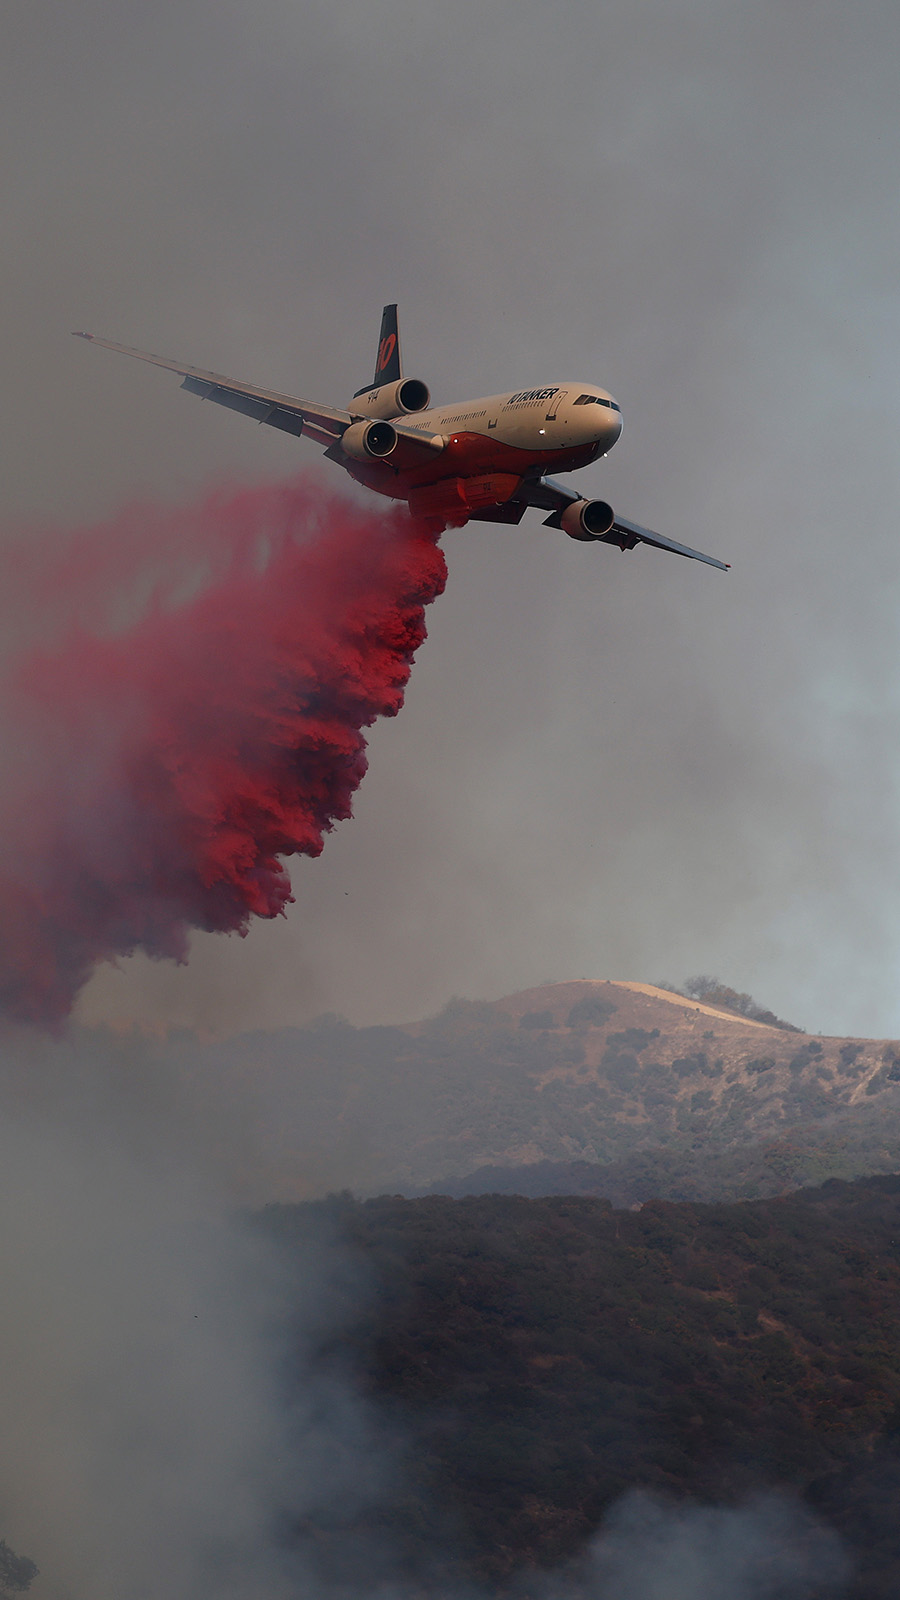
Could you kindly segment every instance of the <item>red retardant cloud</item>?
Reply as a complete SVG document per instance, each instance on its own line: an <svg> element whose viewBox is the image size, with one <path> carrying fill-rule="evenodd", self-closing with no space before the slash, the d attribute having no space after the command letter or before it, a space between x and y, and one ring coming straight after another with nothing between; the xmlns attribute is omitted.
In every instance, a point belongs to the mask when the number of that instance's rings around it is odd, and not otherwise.
<svg viewBox="0 0 900 1600"><path fill-rule="evenodd" d="M0 808L0 1008L16 1019L51 1024L64 1018L97 963L136 951L183 961L191 928L244 934L253 916L274 918L292 898L285 857L319 854L332 824L351 815L352 797L366 770L365 727L400 710L415 651L425 638L424 608L444 587L446 569L434 535L398 510L368 511L302 481L211 498L182 512L134 510L97 530L82 530L56 551L46 534L37 543L45 566L14 544L0 559L9 571L5 608L45 603L58 639L51 647L20 649L7 664L2 696L4 785Z"/></svg>

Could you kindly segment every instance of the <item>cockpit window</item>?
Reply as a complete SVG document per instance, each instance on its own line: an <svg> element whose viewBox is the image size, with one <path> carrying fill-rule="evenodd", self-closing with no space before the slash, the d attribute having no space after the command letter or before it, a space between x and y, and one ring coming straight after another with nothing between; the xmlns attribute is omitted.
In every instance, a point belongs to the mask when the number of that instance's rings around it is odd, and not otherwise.
<svg viewBox="0 0 900 1600"><path fill-rule="evenodd" d="M598 404L620 413L620 408L616 402L610 399L604 397L587 394L581 394L574 402L575 405L579 405Z"/></svg>

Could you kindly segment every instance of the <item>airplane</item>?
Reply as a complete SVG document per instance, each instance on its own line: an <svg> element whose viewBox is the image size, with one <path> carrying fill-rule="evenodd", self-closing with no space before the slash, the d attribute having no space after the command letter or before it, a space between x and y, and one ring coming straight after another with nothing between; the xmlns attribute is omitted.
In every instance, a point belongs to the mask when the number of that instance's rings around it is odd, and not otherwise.
<svg viewBox="0 0 900 1600"><path fill-rule="evenodd" d="M557 383L434 408L425 382L403 376L397 305L384 306L373 385L356 392L346 411L308 402L153 355L83 332L74 334L102 347L143 360L178 374L186 391L323 446L325 457L343 467L356 481L385 496L407 502L411 515L439 527L462 526L469 520L518 525L529 506L549 513L543 523L579 541L611 544L628 551L643 543L729 571L729 565L616 515L607 501L587 498L544 475L549 471L573 471L607 455L623 429L621 409L609 391L588 383Z"/></svg>

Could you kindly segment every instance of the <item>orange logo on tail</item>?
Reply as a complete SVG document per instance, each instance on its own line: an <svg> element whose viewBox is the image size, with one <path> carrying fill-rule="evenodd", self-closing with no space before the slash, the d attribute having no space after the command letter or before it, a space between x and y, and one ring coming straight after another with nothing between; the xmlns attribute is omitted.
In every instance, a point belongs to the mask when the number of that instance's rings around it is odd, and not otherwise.
<svg viewBox="0 0 900 1600"><path fill-rule="evenodd" d="M395 333L392 333L382 340L379 348L377 369L379 373L385 369L389 362L393 354L397 342Z"/></svg>

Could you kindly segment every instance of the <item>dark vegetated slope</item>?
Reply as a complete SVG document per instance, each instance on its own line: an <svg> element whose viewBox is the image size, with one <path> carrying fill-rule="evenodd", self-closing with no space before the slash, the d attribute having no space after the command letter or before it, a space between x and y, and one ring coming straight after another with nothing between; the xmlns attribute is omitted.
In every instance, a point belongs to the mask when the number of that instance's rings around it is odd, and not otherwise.
<svg viewBox="0 0 900 1600"><path fill-rule="evenodd" d="M370 1395L392 1411L412 1440L401 1523L408 1545L420 1537L434 1550L437 1505L453 1533L460 1575L505 1586L516 1573L559 1563L577 1552L615 1498L633 1485L724 1504L760 1487L784 1486L800 1494L852 1545L859 1570L854 1600L900 1594L900 1526L895 1515L900 1476L900 1178L875 1178L852 1185L834 1182L778 1200L733 1206L656 1203L625 1213L596 1198L348 1199L267 1209L263 1224L290 1252L326 1223L366 1265L375 1290L365 1306L351 1306L331 1357L352 1358Z"/></svg>

